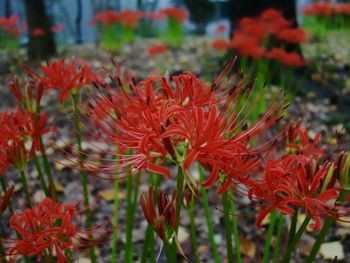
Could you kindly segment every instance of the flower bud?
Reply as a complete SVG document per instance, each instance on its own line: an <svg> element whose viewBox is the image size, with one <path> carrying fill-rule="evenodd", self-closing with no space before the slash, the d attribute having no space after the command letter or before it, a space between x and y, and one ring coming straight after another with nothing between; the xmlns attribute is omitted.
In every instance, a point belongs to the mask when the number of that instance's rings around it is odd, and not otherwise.
<svg viewBox="0 0 350 263"><path fill-rule="evenodd" d="M337 167L340 184L345 190L350 190L350 156L349 152L342 152L339 156L337 161L338 167Z"/></svg>

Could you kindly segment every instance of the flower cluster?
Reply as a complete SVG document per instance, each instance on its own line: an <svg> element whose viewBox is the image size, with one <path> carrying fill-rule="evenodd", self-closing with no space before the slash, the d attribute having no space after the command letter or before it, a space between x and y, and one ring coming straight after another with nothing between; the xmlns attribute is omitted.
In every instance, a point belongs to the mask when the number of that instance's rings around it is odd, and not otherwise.
<svg viewBox="0 0 350 263"><path fill-rule="evenodd" d="M23 170L26 166L27 162L32 156L34 152L40 150L40 137L51 130L46 125L47 119L47 115L43 113L38 115L36 117L29 111L18 107L15 112L1 112L0 117L0 174L4 173L9 168L13 165L16 169Z"/></svg>
<svg viewBox="0 0 350 263"><path fill-rule="evenodd" d="M232 39L228 41L222 40L218 40L214 42L213 47L220 49L233 48L241 55L245 57L250 57L254 59L269 58L277 61L288 66L300 67L306 63L299 54L292 52L287 52L282 46L271 50L266 50L271 43L275 43L277 40L286 43L303 43L306 39L305 32L299 28L292 28L292 21L289 21L284 18L281 13L273 9L268 9L257 17L253 18L244 18L239 21L238 28L234 31Z"/></svg>
<svg viewBox="0 0 350 263"><path fill-rule="evenodd" d="M19 16L15 15L12 16L8 18L4 17L0 17L0 30L4 31L4 32L8 33L12 36L17 38L18 37L20 32L19 23Z"/></svg>
<svg viewBox="0 0 350 263"><path fill-rule="evenodd" d="M152 57L160 55L165 53L166 51L167 53L168 47L166 45L162 44L155 44L151 46L147 49L147 52L148 56Z"/></svg>
<svg viewBox="0 0 350 263"><path fill-rule="evenodd" d="M207 187L211 186L218 182L220 173L228 174L218 192L224 192L230 187L233 181L238 180L246 176L259 165L259 156L271 150L275 144L284 135L280 134L256 146L249 143L257 139L280 118L283 110L282 95L280 93L259 119L249 125L248 116L257 100L252 101L252 90L236 75L224 81L234 62L230 62L210 87L191 73L184 73L173 77L171 81L170 77L151 76L138 83L134 82L125 84L120 83L120 90L107 89L107 95L100 99L95 99L89 103L87 122L85 126L90 127L85 138L118 148L117 162L104 158L94 161L86 161L86 167L90 172L98 175L119 173L124 176L130 175L141 169L161 174L166 178L170 176L166 161L175 162L183 166L187 170L196 161L200 162L211 173L203 185Z"/></svg>
<svg viewBox="0 0 350 263"><path fill-rule="evenodd" d="M70 249L81 249L86 247L90 244L96 243L100 239L108 232L104 231L99 231L96 229L83 229L79 228L79 214L74 204L62 204L54 201L48 198L44 198L36 207L19 212L14 213L10 219L10 228L17 232L19 237L6 240L5 245L7 246L6 253L11 257L18 255L29 256L34 256L39 260L51 260L53 256L57 256L57 262L64 263L69 262L66 257L65 252Z"/></svg>
<svg viewBox="0 0 350 263"><path fill-rule="evenodd" d="M163 13L166 17L174 19L180 23L182 23L186 20L188 16L188 12L185 9L177 7L170 7L162 9L159 11L162 15Z"/></svg>
<svg viewBox="0 0 350 263"><path fill-rule="evenodd" d="M343 15L350 15L350 4L342 3L333 3L329 1L324 1L326 2L315 2L309 5L302 10L302 13L306 15L313 16L323 16L327 17L329 16L338 14Z"/></svg>

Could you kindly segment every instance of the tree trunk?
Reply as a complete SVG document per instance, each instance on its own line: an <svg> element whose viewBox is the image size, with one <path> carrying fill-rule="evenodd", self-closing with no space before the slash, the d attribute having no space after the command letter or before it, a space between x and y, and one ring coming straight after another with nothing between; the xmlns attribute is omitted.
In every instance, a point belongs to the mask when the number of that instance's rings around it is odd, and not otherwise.
<svg viewBox="0 0 350 263"><path fill-rule="evenodd" d="M77 0L77 8L76 23L76 42L77 44L81 44L82 42L82 32L81 27L82 15L83 11L82 0Z"/></svg>
<svg viewBox="0 0 350 263"><path fill-rule="evenodd" d="M28 27L28 32L29 40L28 47L27 51L29 59L36 60L46 59L55 54L56 54L56 47L52 31L51 30L51 24L46 13L45 5L44 0L24 0ZM32 34L33 30L37 29L39 28L45 32L45 34L41 36L36 36Z"/></svg>
<svg viewBox="0 0 350 263"><path fill-rule="evenodd" d="M7 17L7 18L11 16L11 0L5 0L5 4L4 2L5 6L4 8L5 12L5 17Z"/></svg>

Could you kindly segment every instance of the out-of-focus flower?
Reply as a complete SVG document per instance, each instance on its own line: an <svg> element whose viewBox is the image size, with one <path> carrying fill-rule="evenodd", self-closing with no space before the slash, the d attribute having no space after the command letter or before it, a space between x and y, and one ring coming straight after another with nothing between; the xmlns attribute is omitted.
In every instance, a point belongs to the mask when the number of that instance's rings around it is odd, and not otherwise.
<svg viewBox="0 0 350 263"><path fill-rule="evenodd" d="M217 39L213 41L212 46L215 49L221 50L225 50L229 48L231 48L231 42L225 39Z"/></svg>
<svg viewBox="0 0 350 263"><path fill-rule="evenodd" d="M166 15L164 13L160 12L145 12L144 15L144 17L149 18L155 20L162 20L166 18Z"/></svg>
<svg viewBox="0 0 350 263"><path fill-rule="evenodd" d="M2 30L10 34L14 37L18 37L20 32L19 23L19 16L15 15L12 15L12 16L8 18L4 17L0 17L0 30Z"/></svg>
<svg viewBox="0 0 350 263"><path fill-rule="evenodd" d="M69 249L75 250L84 248L92 244L96 243L109 232L96 229L81 229L78 224L79 214L74 204L65 204L57 203L46 197L36 206L30 209L27 209L21 212L16 212L10 219L10 228L18 233L18 237L5 240L6 252L8 256L13 257L18 255L27 256L35 256L38 260L42 260L46 255L50 257L57 256L57 262L64 263L69 262L64 252Z"/></svg>
<svg viewBox="0 0 350 263"><path fill-rule="evenodd" d="M239 32L234 33L233 40L232 38L231 46L238 51L238 53L242 55L242 56L246 56L251 57L255 59L258 59L263 57L265 53L265 49L261 46L259 44L256 38L253 37L249 35L247 35L239 31Z"/></svg>
<svg viewBox="0 0 350 263"><path fill-rule="evenodd" d="M302 43L306 41L306 36L305 31L299 28L287 28L283 29L276 34L276 37L281 40L283 40L290 43Z"/></svg>
<svg viewBox="0 0 350 263"><path fill-rule="evenodd" d="M333 4L331 2L327 1L325 2L315 2L311 4L303 9L302 8L302 13L306 15L314 15L329 16L333 14L334 12Z"/></svg>
<svg viewBox="0 0 350 263"><path fill-rule="evenodd" d="M141 194L140 203L145 217L148 223L153 226L156 232L161 239L164 240L167 238L166 233L166 228L168 225L170 229L174 230L176 225L176 210L177 194L176 189L172 195L172 199L169 200L168 194L159 189L155 194L153 187L151 185L148 191ZM158 216L156 210L156 203L158 210Z"/></svg>
<svg viewBox="0 0 350 263"><path fill-rule="evenodd" d="M64 30L65 27L64 24L59 24L51 27L51 31L56 33Z"/></svg>
<svg viewBox="0 0 350 263"><path fill-rule="evenodd" d="M99 23L100 23L103 25L108 25L113 24L119 21L120 17L120 15L119 13L112 10L107 10L105 11L104 11L97 13L93 19L88 22L90 23L88 24L93 25L98 22Z"/></svg>
<svg viewBox="0 0 350 263"><path fill-rule="evenodd" d="M187 18L188 17L188 13L185 9L177 7L170 7L162 9L159 11L168 17L172 18L179 22L179 23L183 23Z"/></svg>
<svg viewBox="0 0 350 263"><path fill-rule="evenodd" d="M306 64L306 63L303 59L298 53L292 52L288 52L281 48L273 48L273 49L268 52L267 51L266 57L270 59L273 59L284 65L289 66L296 67L300 67Z"/></svg>
<svg viewBox="0 0 350 263"><path fill-rule="evenodd" d="M215 27L214 32L217 34L221 34L225 32L226 32L227 28L226 24L222 23L220 23Z"/></svg>
<svg viewBox="0 0 350 263"><path fill-rule="evenodd" d="M136 10L136 11L129 10L125 10L118 13L119 17L119 22L120 22L124 25L131 28L136 28L138 21L143 17L143 13L140 11Z"/></svg>
<svg viewBox="0 0 350 263"><path fill-rule="evenodd" d="M34 28L36 29L32 30L31 34L34 36L39 37L46 35L46 32L41 28Z"/></svg>
<svg viewBox="0 0 350 263"><path fill-rule="evenodd" d="M152 57L155 56L163 54L168 51L168 47L166 45L162 44L155 44L153 45L148 48L147 47L147 52L148 56Z"/></svg>

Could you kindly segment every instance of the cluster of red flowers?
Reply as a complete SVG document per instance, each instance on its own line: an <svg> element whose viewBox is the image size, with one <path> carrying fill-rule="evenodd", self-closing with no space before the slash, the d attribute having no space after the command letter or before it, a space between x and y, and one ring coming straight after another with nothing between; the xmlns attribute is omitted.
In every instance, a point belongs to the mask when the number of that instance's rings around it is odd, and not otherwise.
<svg viewBox="0 0 350 263"><path fill-rule="evenodd" d="M279 11L272 9L268 9L259 16L255 18L243 18L239 23L238 28L234 31L232 40L227 41L221 39L217 40L212 44L214 48L222 49L233 48L242 56L251 57L255 59L266 58L274 59L288 66L300 67L305 63L300 55L296 53L288 52L279 48L270 51L266 50L266 44L272 42L273 44L275 39L283 41L287 43L303 43L306 39L305 32L299 28L291 28L292 22L285 19ZM290 63L288 59L294 60Z"/></svg>
<svg viewBox="0 0 350 263"><path fill-rule="evenodd" d="M152 57L157 56L163 54L168 51L168 47L166 45L162 44L155 44L151 46L147 49L147 52L148 56Z"/></svg>
<svg viewBox="0 0 350 263"><path fill-rule="evenodd" d="M13 166L17 169L22 170L26 167L27 161L30 159L34 152L40 150L40 137L51 130L46 126L47 118L47 114L40 114L36 119L31 112L18 107L15 112L2 112L0 115L0 174L4 173L9 167Z"/></svg>
<svg viewBox="0 0 350 263"><path fill-rule="evenodd" d="M142 11L136 10L134 11L130 10L126 10L118 12L112 10L108 10L97 13L94 18L90 22L91 26L97 22L103 25L110 25L119 22L128 27L135 28L139 20L144 17L156 20L161 20L167 17L173 18L182 24L188 16L187 11L181 8L169 7L170 8L165 8L153 13L147 12L143 13Z"/></svg>
<svg viewBox="0 0 350 263"><path fill-rule="evenodd" d="M8 18L4 17L0 17L0 30L2 30L10 34L14 37L18 37L20 32L19 23L19 17L16 15L14 15Z"/></svg>
<svg viewBox="0 0 350 263"><path fill-rule="evenodd" d="M114 175L116 171L124 177L134 173L142 168L169 177L170 173L165 163L167 160L179 162L187 170L196 160L212 172L203 186L212 186L219 178L219 173L224 172L228 175L224 184L218 190L223 193L236 180L255 168L259 161L256 156L270 150L280 135L255 147L249 143L260 136L281 117L283 105L280 100L276 99L259 119L248 127L246 124L249 113L248 105L251 100L253 91L243 84L238 75L231 78L227 82L223 80L232 66L233 61L227 65L224 71L210 87L191 73L184 73L173 77L171 81L170 77L151 76L138 83L133 82L125 84L119 83L121 90L107 89L108 95L100 99L96 99L89 104L88 120L93 122L88 132L87 139L98 141L118 148L118 163L114 165L105 159L87 162L86 168L91 172L101 176L102 173ZM241 101L245 95L249 99L245 102ZM174 82L175 88L171 87ZM133 153L128 152L131 148Z"/></svg>
<svg viewBox="0 0 350 263"><path fill-rule="evenodd" d="M302 10L302 13L306 15L325 16L329 16L338 14L345 15L350 15L350 4L342 3L333 3L329 1L325 1L323 2L315 2L309 5Z"/></svg>
<svg viewBox="0 0 350 263"><path fill-rule="evenodd" d="M27 209L22 212L14 213L10 219L10 228L17 232L20 237L5 240L7 254L11 257L18 255L29 256L36 256L39 261L43 259L52 261L52 256L57 256L57 262L64 263L69 262L64 252L69 249L79 249L84 248L91 244L95 243L105 235L108 231L99 231L96 229L79 229L79 214L74 204L63 204L55 202L48 198L45 198L36 206L30 209Z"/></svg>
<svg viewBox="0 0 350 263"><path fill-rule="evenodd" d="M27 68L25 68L26 73L34 80L39 83L43 86L45 92L51 89L58 90L60 93L59 98L59 102L62 103L69 98L70 93L72 90L80 88L91 83L96 77L89 65L86 64L83 60L77 59L73 60L68 63L65 59L61 59L52 62L45 66L41 64L40 68L43 74L42 76L38 74Z"/></svg>

